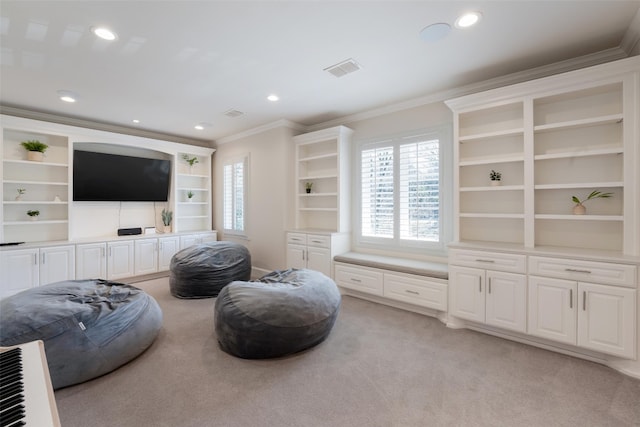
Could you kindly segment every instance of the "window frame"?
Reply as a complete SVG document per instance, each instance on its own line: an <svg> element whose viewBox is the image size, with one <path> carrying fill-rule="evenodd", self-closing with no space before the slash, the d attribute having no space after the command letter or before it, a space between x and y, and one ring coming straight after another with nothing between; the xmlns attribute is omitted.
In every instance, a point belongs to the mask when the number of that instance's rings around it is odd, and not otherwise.
<svg viewBox="0 0 640 427"><path fill-rule="evenodd" d="M446 124L387 136L356 141L354 145L353 168L354 172L352 191L353 197L352 202L353 214L353 231L354 247L382 251L387 253L392 252L439 256L446 255L446 248L451 239L453 227L453 181L452 124ZM403 143L419 142L436 138L439 142L439 240L435 242L401 239L399 231L400 220L397 214L397 208L394 214L394 236L390 238L363 236L362 229L362 152L369 149L394 145L394 205L398 205L399 193L398 189L400 172L399 148Z"/></svg>
<svg viewBox="0 0 640 427"><path fill-rule="evenodd" d="M244 154L224 159L222 166L222 224L224 233L238 237L247 237L248 200L249 166L249 154ZM242 183L243 192L242 197L242 229L232 228L226 228L227 197L226 168L232 166L239 164L240 162L243 166ZM236 218L236 203L232 200L232 218ZM232 184L233 188L236 188L235 173L233 175L234 180ZM232 189L232 198L235 193Z"/></svg>

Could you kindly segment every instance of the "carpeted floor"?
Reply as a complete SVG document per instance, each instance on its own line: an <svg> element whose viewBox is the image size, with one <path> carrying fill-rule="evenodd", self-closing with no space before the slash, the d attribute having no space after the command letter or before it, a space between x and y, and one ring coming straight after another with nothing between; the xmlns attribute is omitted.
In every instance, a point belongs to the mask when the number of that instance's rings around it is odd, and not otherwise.
<svg viewBox="0 0 640 427"><path fill-rule="evenodd" d="M213 327L214 299L182 300L171 297L167 278L135 284L156 298L163 310L164 324L158 339L145 353L120 369L89 382L57 391L56 398L63 427L179 426L184 427L233 426L364 426L640 426L640 382L601 365L467 330L450 330L436 319L344 296L338 321L328 339L317 347L291 357L274 360L250 361L233 357L219 350Z"/></svg>

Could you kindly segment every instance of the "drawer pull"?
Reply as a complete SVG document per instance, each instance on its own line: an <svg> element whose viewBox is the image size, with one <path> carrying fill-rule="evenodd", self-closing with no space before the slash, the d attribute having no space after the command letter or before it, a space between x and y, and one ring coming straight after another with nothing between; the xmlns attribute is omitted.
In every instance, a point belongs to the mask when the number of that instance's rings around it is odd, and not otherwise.
<svg viewBox="0 0 640 427"><path fill-rule="evenodd" d="M583 311L586 311L586 291L583 291Z"/></svg>
<svg viewBox="0 0 640 427"><path fill-rule="evenodd" d="M350 279L352 282L361 283L361 280L360 279L350 278Z"/></svg>
<svg viewBox="0 0 640 427"><path fill-rule="evenodd" d="M580 273L591 274L591 271L587 270L574 269L570 268L566 268L565 271L569 272Z"/></svg>
<svg viewBox="0 0 640 427"><path fill-rule="evenodd" d="M495 260L479 259L474 260L477 262L486 263L495 263Z"/></svg>
<svg viewBox="0 0 640 427"><path fill-rule="evenodd" d="M290 238L291 242L292 241L298 242L303 240L302 239L296 238Z"/></svg>
<svg viewBox="0 0 640 427"><path fill-rule="evenodd" d="M405 290L405 292L411 294L416 295L420 295L420 293L416 291L410 290Z"/></svg>
<svg viewBox="0 0 640 427"><path fill-rule="evenodd" d="M312 243L322 244L323 242L324 241L315 240L311 240Z"/></svg>

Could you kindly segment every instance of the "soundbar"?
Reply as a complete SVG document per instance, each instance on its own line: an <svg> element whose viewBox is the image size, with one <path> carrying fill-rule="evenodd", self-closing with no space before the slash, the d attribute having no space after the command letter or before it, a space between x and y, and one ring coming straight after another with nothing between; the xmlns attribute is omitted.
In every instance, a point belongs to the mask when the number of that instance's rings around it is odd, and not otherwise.
<svg viewBox="0 0 640 427"><path fill-rule="evenodd" d="M138 235L142 234L142 230L139 226L138 228L124 228L118 229L118 236L137 235Z"/></svg>

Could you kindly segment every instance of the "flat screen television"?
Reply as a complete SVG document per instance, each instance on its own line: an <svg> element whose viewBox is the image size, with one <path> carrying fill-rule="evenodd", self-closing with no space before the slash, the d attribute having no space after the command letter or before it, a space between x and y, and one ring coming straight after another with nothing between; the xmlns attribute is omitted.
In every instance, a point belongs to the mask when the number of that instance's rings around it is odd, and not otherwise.
<svg viewBox="0 0 640 427"><path fill-rule="evenodd" d="M170 186L171 170L171 161L167 160L128 156L87 151L74 150L73 159L73 201L137 201L152 202L167 201Z"/></svg>

